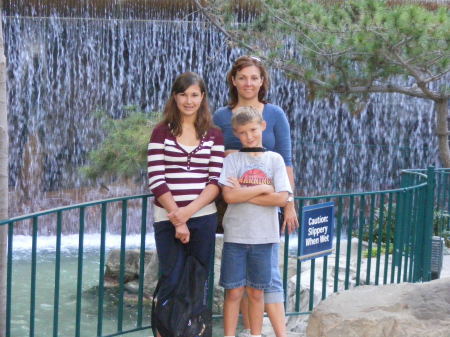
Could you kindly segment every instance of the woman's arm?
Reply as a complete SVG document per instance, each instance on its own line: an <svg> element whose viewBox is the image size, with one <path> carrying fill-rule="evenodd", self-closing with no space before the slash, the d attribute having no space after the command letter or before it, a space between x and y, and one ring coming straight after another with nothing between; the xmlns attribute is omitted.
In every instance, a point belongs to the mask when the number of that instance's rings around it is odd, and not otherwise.
<svg viewBox="0 0 450 337"><path fill-rule="evenodd" d="M291 133L290 126L285 113L279 106L275 106L273 111L271 111L275 114L271 117L275 119L273 130L275 141L275 146L273 151L279 153L283 158L286 167L292 167L292 152Z"/></svg>
<svg viewBox="0 0 450 337"><path fill-rule="evenodd" d="M285 113L280 107L276 112L280 115L277 117L274 129L274 134L276 142L275 151L282 155L292 190L295 194L295 182L292 164L292 150L290 126ZM291 200L284 208L284 220L281 229L283 233L287 225L289 234L296 230L299 226L296 209L295 208L295 202Z"/></svg>
<svg viewBox="0 0 450 337"><path fill-rule="evenodd" d="M281 230L283 233L287 225L288 231L288 233L291 233L296 230L299 226L299 224L297 214L295 207L295 201L290 201L292 202L288 202L284 208L284 219ZM294 178L293 167L291 166L286 166L286 170L288 175L289 181L291 185L292 191L296 192L295 191L295 182Z"/></svg>

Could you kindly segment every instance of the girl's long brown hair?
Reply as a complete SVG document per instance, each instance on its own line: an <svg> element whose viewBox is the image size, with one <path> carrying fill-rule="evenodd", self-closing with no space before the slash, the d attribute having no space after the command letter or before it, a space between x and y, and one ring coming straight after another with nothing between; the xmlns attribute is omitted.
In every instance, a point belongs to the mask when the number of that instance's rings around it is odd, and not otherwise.
<svg viewBox="0 0 450 337"><path fill-rule="evenodd" d="M262 85L258 93L258 98L259 102L263 103L267 103L265 97L268 92L269 88L269 76L267 71L265 67L259 58L251 56L240 56L234 63L231 69L227 75L227 81L229 89L229 107L234 108L238 103L238 98L239 100L237 89L233 84L233 80L238 72L244 68L251 66L255 66L259 69L261 78L263 79Z"/></svg>
<svg viewBox="0 0 450 337"><path fill-rule="evenodd" d="M197 138L199 139L206 134L213 124L207 96L206 87L202 78L197 74L193 72L185 72L177 77L174 82L171 91L170 97L166 103L163 114L163 120L161 123L169 126L169 128L174 136L180 136L182 133L182 121L181 114L177 106L174 95L185 92L191 85L198 85L203 95L202 101L200 105L194 125L196 130Z"/></svg>

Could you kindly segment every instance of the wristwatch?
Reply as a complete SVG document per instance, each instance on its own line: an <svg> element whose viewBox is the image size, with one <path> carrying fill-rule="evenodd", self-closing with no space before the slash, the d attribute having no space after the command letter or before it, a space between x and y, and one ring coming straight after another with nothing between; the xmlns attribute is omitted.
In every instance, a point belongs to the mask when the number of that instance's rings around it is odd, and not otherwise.
<svg viewBox="0 0 450 337"><path fill-rule="evenodd" d="M293 195L289 195L288 200L287 198L287 202L293 202L294 200L294 196Z"/></svg>

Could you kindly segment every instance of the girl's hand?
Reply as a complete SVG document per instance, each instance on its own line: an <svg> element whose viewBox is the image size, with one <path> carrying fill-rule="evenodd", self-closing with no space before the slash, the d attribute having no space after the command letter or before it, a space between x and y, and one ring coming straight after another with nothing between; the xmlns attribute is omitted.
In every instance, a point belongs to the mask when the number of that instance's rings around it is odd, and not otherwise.
<svg viewBox="0 0 450 337"><path fill-rule="evenodd" d="M175 238L180 240L183 244L187 244L190 240L190 232L186 224L180 224L182 225L177 225L175 228Z"/></svg>
<svg viewBox="0 0 450 337"><path fill-rule="evenodd" d="M228 182L232 184L231 188L241 188L241 186L238 179L234 177L229 177L228 180Z"/></svg>
<svg viewBox="0 0 450 337"><path fill-rule="evenodd" d="M186 224L188 220L192 217L193 214L185 207L180 207L173 211L169 213L168 212L168 217L171 222L176 226L180 224Z"/></svg>

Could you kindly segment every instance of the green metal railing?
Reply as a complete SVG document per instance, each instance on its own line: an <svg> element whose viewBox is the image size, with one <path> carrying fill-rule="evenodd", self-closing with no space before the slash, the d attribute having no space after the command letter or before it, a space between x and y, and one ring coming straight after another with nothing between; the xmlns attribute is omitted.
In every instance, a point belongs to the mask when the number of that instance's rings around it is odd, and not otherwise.
<svg viewBox="0 0 450 337"><path fill-rule="evenodd" d="M148 200L152 195L147 194L128 197L116 198L64 207L36 213L1 221L0 225L8 225L7 289L6 328L6 336L12 337L12 307L14 303L12 292L15 282L24 280L13 280L13 274L14 226L25 221L32 221L31 269L30 280L29 331L28 336L43 336L36 331L36 299L37 245L39 220L45 217L45 221L51 221L50 216L55 221L56 235L55 268L53 299L53 336L61 336L60 332L59 315L62 303L60 303L61 257L61 246L62 228L64 216L73 211L78 212L79 222L77 265L77 271L74 280L76 284L76 308L73 323L75 336L82 336L83 269L84 259L84 244L86 216L89 212L100 214L99 224L100 238L100 253L98 273L99 277L97 311L97 336L117 336L132 332L150 329L150 324L144 324L144 288L143 277L139 281L137 312L137 318L134 327L125 329L123 325L124 315L124 303L125 251L127 232L128 204L137 201L141 210L140 275L144 275L145 240L147 228L147 222ZM119 290L116 319L117 323L116 331L107 334L103 332L104 309L104 278L106 247L106 234L108 225L107 216L108 208L120 207L122 228L121 232Z"/></svg>
<svg viewBox="0 0 450 337"><path fill-rule="evenodd" d="M436 171L436 189L435 202L434 219L433 226L434 234L441 237L445 237L450 239L450 169L442 169Z"/></svg>
<svg viewBox="0 0 450 337"><path fill-rule="evenodd" d="M431 237L433 233L433 216L436 208L449 207L449 169L402 170L401 188L391 190L310 197L296 197L299 218L301 219L303 206L331 201L335 202L335 249L334 254L302 262L298 258L300 251L300 239L294 234L284 236L284 255L282 273L286 299L287 315L309 314L321 299L325 299L330 292L335 292L364 284L381 284L426 281L430 280ZM125 275L127 232L130 208L139 210L140 231L139 262L140 276L144 275L148 209L150 194L85 203L41 212L0 221L0 225L8 226L8 234L6 336L13 337L15 321L12 308L18 303L12 293L18 283L25 280L12 279L15 270L14 251L14 227L28 221L32 229L31 268L28 278L29 286L28 326L27 336L42 336L36 323L39 318L36 297L39 291L37 287L39 226L41 222L53 222L56 229L56 247L54 255L54 274L52 288L46 295L53 297L53 315L50 323L52 336L73 335L77 337L85 335L84 324L86 320L95 320L97 336L108 337L121 335L150 329L149 318L150 308L145 305L144 278L139 278L134 318L130 321L124 312L130 309L125 302ZM61 302L62 263L62 228L68 216L75 213L78 220L78 244L76 274L63 276L72 278L77 287L74 291L75 312L72 319L73 331L62 333L61 308L66 304ZM97 224L100 234L98 266L98 289L94 312L85 313L85 300L84 265L87 261L84 246L87 218L90 225ZM106 238L110 221L120 221L120 263L118 296L114 304L105 301L105 290ZM105 316L116 323L114 328L104 329ZM119 209L120 220L111 219L109 211ZM218 313L215 318L222 317Z"/></svg>

